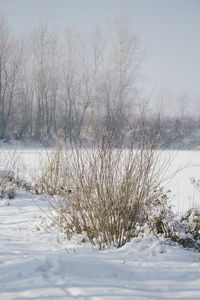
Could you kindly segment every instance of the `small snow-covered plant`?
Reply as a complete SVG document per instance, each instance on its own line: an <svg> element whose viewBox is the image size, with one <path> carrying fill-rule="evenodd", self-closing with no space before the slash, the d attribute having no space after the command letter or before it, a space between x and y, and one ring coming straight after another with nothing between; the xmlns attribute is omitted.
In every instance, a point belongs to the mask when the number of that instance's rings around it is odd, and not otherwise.
<svg viewBox="0 0 200 300"><path fill-rule="evenodd" d="M195 207L186 211L180 219L181 225L182 223L185 229L184 235L181 236L181 241L183 245L188 247L191 246L198 249L200 252L200 207Z"/></svg>
<svg viewBox="0 0 200 300"><path fill-rule="evenodd" d="M156 197L153 198L149 203L145 204L145 208L143 212L144 224L141 231L140 235L144 233L145 234L152 234L156 236L158 235L162 235L166 237L171 237L171 233L173 232L174 228L174 218L175 216L171 209L171 207L169 204L169 195L170 191L164 192L163 188L161 187L160 187Z"/></svg>
<svg viewBox="0 0 200 300"><path fill-rule="evenodd" d="M147 216L147 221L143 227L141 231L150 234L157 235L161 235L172 240L176 242L184 247L196 249L196 250L200 251L200 208L194 207L185 212L183 215L176 215L168 204L158 198L152 207L153 207ZM167 197L167 194L163 194L160 198Z"/></svg>
<svg viewBox="0 0 200 300"><path fill-rule="evenodd" d="M3 150L0 154L0 198L6 197L10 199L11 199L15 197L15 188L13 183L15 179L15 173L14 173L16 161L17 161L17 156L15 151L7 151Z"/></svg>
<svg viewBox="0 0 200 300"><path fill-rule="evenodd" d="M161 234L166 238L168 238L187 248L192 248L200 251L200 208L192 208L187 211L182 215L177 215L172 212L171 208L166 206L164 210L162 210L157 214L151 215L151 217L144 228L150 230L150 233L153 233L155 235Z"/></svg>
<svg viewBox="0 0 200 300"><path fill-rule="evenodd" d="M3 170L1 171L0 172L0 198L2 198L6 197L10 199L15 198L15 188L13 184L14 178L13 171L12 173L4 170Z"/></svg>

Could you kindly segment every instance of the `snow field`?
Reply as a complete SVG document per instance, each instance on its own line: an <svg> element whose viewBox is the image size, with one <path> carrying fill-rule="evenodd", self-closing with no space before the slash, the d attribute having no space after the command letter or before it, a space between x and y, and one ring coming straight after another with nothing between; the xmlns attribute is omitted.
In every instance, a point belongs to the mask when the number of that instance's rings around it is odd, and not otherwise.
<svg viewBox="0 0 200 300"><path fill-rule="evenodd" d="M163 160L163 165L166 170L164 170L164 179L163 185L165 185L165 190L170 190L171 192L169 195L173 210L176 212L182 213L186 210L192 207L200 204L200 191L195 190L194 186L191 182L191 178L195 178L196 180L200 179L200 151L162 151L161 160ZM39 149L25 150L18 150L16 155L19 155L18 162L18 168L19 176L23 177L30 181L35 175L39 174L44 163L48 158L51 154L51 150L45 150L38 148Z"/></svg>
<svg viewBox="0 0 200 300"><path fill-rule="evenodd" d="M17 194L17 198L10 201L10 206L4 201L0 208L0 285L0 299L89 299L93 300L100 299L199 299L200 293L200 254L183 249L175 245L171 246L155 238L136 239L119 249L100 251L89 246L77 245L76 241L71 242L64 239L63 235L54 230L53 233L43 227L40 218L36 217L42 214L39 207L46 210L46 202L35 196L23 192Z"/></svg>
<svg viewBox="0 0 200 300"><path fill-rule="evenodd" d="M38 299L50 299L107 300L180 299L200 299L200 253L193 252L182 248L172 243L152 237L141 239L136 238L119 249L111 249L103 251L93 248L89 245L79 245L76 239L69 241L52 225L50 220L45 223L43 210L48 213L48 203L40 196L32 195L26 192L17 191L16 199L0 199L0 299L5 300ZM183 210L187 207L193 205L194 199L188 197L193 197L193 187L190 183L190 178L199 175L199 168L194 166L183 169L174 180L169 181L169 187L174 188L173 193L177 195L172 200L175 209ZM170 170L172 174L180 164L200 165L200 156L198 152L181 152L176 155ZM39 167L38 158L45 152L25 151L22 156L27 179L31 177L29 173L37 171ZM199 196L196 192L195 201L199 202ZM179 195L176 194L176 187L179 187Z"/></svg>

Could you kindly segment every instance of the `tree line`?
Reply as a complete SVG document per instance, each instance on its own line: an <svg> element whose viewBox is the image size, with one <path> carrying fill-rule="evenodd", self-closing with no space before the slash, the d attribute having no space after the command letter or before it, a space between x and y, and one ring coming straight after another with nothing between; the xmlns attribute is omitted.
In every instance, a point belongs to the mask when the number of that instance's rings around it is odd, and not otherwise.
<svg viewBox="0 0 200 300"><path fill-rule="evenodd" d="M103 130L107 132L112 136L118 135L122 132L133 130L137 127L139 119L138 114L140 110L138 103L139 91L137 87L140 76L140 68L145 52L139 36L133 32L129 23L122 18L116 18L106 32L97 28L90 34L82 34L68 27L61 34L51 30L46 22L41 22L25 36L21 38L14 36L6 19L1 14L0 19L0 139L20 139L28 138L40 141L53 138L60 135L66 139L72 140L91 137L94 133ZM161 123L163 143L169 141L177 131L173 134L172 125L186 128L184 123L180 119L178 123L167 117ZM146 122L146 127L150 128L152 133L157 123L151 115ZM189 127L199 128L199 122L186 122Z"/></svg>
<svg viewBox="0 0 200 300"><path fill-rule="evenodd" d="M139 37L132 32L128 23L118 19L113 23L108 34L104 34L97 28L91 35L81 34L70 28L66 28L62 36L48 28L48 24L42 22L25 37L21 39L15 39L5 18L1 15L0 20L0 138L3 139L10 136L20 139L26 137L41 140L45 137L52 137L60 132L67 138L78 138L88 132L89 127L99 128L106 126L108 131L115 131L124 126L123 115L132 110L135 101L137 73L141 62L141 45Z"/></svg>

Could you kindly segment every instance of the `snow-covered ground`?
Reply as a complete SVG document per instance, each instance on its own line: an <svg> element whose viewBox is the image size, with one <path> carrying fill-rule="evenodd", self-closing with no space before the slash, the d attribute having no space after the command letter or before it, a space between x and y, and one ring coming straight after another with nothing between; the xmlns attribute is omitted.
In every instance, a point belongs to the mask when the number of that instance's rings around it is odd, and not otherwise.
<svg viewBox="0 0 200 300"><path fill-rule="evenodd" d="M198 190L194 188L194 184L191 183L193 177L196 181L200 179L200 151L165 151L165 157L170 156L170 162L168 170L166 175L169 179L167 186L171 191L171 194L170 194L172 206L174 211L181 213L190 208L194 206L200 206L200 189Z"/></svg>
<svg viewBox="0 0 200 300"><path fill-rule="evenodd" d="M200 254L183 249L178 246L167 245L154 238L135 239L120 249L115 249L100 251L91 247L78 245L74 242L65 241L62 234L55 231L47 230L40 219L41 209L45 209L46 205L45 201L37 197L24 192L18 192L17 197L9 202L9 206L7 200L1 200L0 213L0 299L89 299L93 300L110 299L200 299Z"/></svg>
<svg viewBox="0 0 200 300"><path fill-rule="evenodd" d="M121 248L101 251L88 245L78 245L76 241L67 241L62 234L52 227L46 227L43 217L43 211L48 210L47 203L44 198L30 194L26 192L18 191L15 200L0 199L0 299L4 300L39 299L82 299L94 300L129 299L133 300L152 299L200 299L200 253L193 252L176 245L168 245L165 241L154 238L134 239ZM175 209L183 210L192 205L194 201L199 202L199 193L194 194L193 187L190 182L191 177L199 178L200 152L179 152L175 157L170 167L169 174L175 172L177 167L188 165L173 180L169 182L169 186L175 196L172 201ZM39 168L36 158L39 154L32 150L23 153L24 171L28 172Z"/></svg>

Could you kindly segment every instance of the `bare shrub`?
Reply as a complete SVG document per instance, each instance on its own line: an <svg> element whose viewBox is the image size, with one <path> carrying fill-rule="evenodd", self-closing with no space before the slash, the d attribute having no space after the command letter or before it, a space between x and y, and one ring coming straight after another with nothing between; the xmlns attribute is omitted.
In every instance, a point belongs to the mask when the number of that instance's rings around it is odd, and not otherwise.
<svg viewBox="0 0 200 300"><path fill-rule="evenodd" d="M133 237L137 236L154 209L159 206L165 209L167 202L167 198L161 187L161 182L162 176L166 168L160 161L161 152L155 149L155 139L152 141L147 141L144 135L140 148L134 148L134 137L129 144L125 140L125 136L113 139L107 134L101 134L101 137L96 138L89 148L71 145L70 149L60 144L56 150L52 152L49 163L42 173L37 182L37 186L41 191L50 195L57 195L55 202L51 202L56 212L53 216L54 220L66 234L69 239L75 234L80 234L84 237L83 240L89 240L92 245L96 245L101 249L107 246L114 245L119 248ZM125 143L128 147L124 148Z"/></svg>
<svg viewBox="0 0 200 300"><path fill-rule="evenodd" d="M42 169L41 174L38 175L33 178L34 188L35 193L38 194L46 194L50 196L58 195L62 196L65 195L68 190L67 187L69 183L69 179L68 172L70 171L68 167L68 157L67 157L63 147L63 142L59 142L54 150L51 150L50 153L46 151L47 155L47 160L43 161Z"/></svg>

